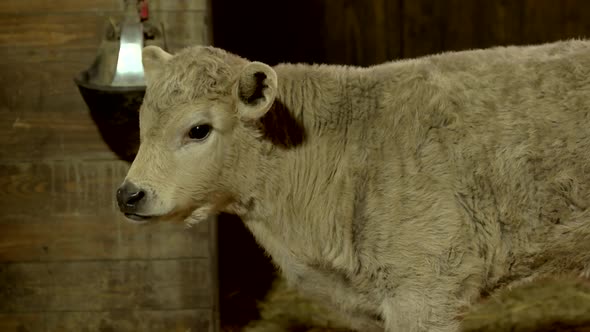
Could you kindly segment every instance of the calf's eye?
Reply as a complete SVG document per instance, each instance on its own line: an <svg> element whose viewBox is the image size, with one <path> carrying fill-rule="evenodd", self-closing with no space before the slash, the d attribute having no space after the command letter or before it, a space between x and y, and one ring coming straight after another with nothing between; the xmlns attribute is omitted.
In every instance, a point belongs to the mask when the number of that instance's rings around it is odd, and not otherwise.
<svg viewBox="0 0 590 332"><path fill-rule="evenodd" d="M211 129L210 125L203 124L205 125L198 125L191 128L188 134L189 138L195 140L203 140L207 138L210 133Z"/></svg>

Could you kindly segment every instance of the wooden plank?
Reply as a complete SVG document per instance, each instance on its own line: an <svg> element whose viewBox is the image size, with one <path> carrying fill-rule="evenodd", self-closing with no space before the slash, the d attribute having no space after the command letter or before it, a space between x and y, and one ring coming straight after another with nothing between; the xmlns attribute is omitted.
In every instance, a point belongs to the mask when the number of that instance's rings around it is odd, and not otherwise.
<svg viewBox="0 0 590 332"><path fill-rule="evenodd" d="M209 248L209 257L211 273L211 288L214 290L211 303L211 316L212 328L210 332L219 332L220 322L220 295L219 252L219 236L218 227L221 214L211 219L213 221L208 224Z"/></svg>
<svg viewBox="0 0 590 332"><path fill-rule="evenodd" d="M472 48L482 48L501 45L543 43L567 38L584 37L590 35L590 23L584 17L583 13L590 9L590 3L574 0L559 2L548 0L534 0L512 1L507 0L491 1L449 0L443 7L441 2L419 0L419 1L404 1L404 57L412 57L450 50L462 50Z"/></svg>
<svg viewBox="0 0 590 332"><path fill-rule="evenodd" d="M504 1L506 0L492 1L450 0L444 8L444 23L441 27L443 30L442 50L451 50L456 51L474 48L484 48L493 46L514 44L520 42L521 32L520 19L521 15L522 5L522 1Z"/></svg>
<svg viewBox="0 0 590 332"><path fill-rule="evenodd" d="M126 175L128 164L121 161L65 161L59 162L0 164L0 208L4 212L0 216L0 261L38 260L42 261L103 259L208 257L208 223L203 223L187 231L182 224L159 223L152 225L138 226L126 222L116 206L115 191ZM64 237L64 231L69 235Z"/></svg>
<svg viewBox="0 0 590 332"><path fill-rule="evenodd" d="M82 1L78 0L2 0L0 3L0 14L13 14L36 13L72 13L104 11L114 11L123 10L124 0L86 0Z"/></svg>
<svg viewBox="0 0 590 332"><path fill-rule="evenodd" d="M562 39L585 37L590 36L590 23L587 18L586 13L590 9L590 5L587 1L571 0L557 2L549 0L523 0L523 39L528 43L537 43L554 41Z"/></svg>
<svg viewBox="0 0 590 332"><path fill-rule="evenodd" d="M96 47L100 41L101 32L106 21L106 17L98 13L56 14L48 15L43 13L36 15L0 15L0 45L10 45L14 47L63 48L75 49L87 47Z"/></svg>
<svg viewBox="0 0 590 332"><path fill-rule="evenodd" d="M15 47L8 45L4 45L0 44L0 65L4 65L9 64L13 66L20 66L25 64L30 65L34 65L60 62L69 64L69 70L77 72L90 66L96 57L98 44L92 47L82 47L75 49L62 49L57 47L53 48L25 47ZM14 72L14 67L11 68Z"/></svg>
<svg viewBox="0 0 590 332"><path fill-rule="evenodd" d="M14 49L23 47L32 52L38 53L42 50L62 51L96 50L101 40L102 32L108 21L108 15L90 12L88 13L79 13L75 15L66 13L18 15L0 15L0 54L6 54L12 59L16 58ZM169 10L173 8L181 8L185 6L192 8L201 8L200 4L189 1L172 2L168 1L161 3L173 4L160 9L152 8L150 16L155 20L161 20L165 25L168 39L174 47L183 42L186 45L202 43L206 30L206 10ZM119 17L121 13L110 13L114 17Z"/></svg>
<svg viewBox="0 0 590 332"><path fill-rule="evenodd" d="M522 1L502 0L493 2L483 1L479 3L483 6L479 8L474 8L473 16L479 29L485 29L490 32L482 34L483 38L481 38L478 47L482 48L500 45L507 45L522 44ZM489 13L484 20L477 20L477 13L484 12Z"/></svg>
<svg viewBox="0 0 590 332"><path fill-rule="evenodd" d="M0 217L0 262L37 261L50 262L72 260L95 260L154 259L208 257L210 241L208 233L208 222L188 229L179 224L162 223L140 226L125 221L121 215L100 213L95 216L37 217L35 222L30 218Z"/></svg>
<svg viewBox="0 0 590 332"><path fill-rule="evenodd" d="M35 331L44 332L46 324L45 320L46 320L43 314L0 314L0 331L11 332L31 332Z"/></svg>
<svg viewBox="0 0 590 332"><path fill-rule="evenodd" d="M479 34L484 32L477 31L475 28L476 22L489 14L484 11L479 11L482 1L456 0L448 0L446 6L440 9L444 10L443 14L444 19L441 23L441 47L445 50L462 50L468 48L473 48L477 46L479 38ZM478 16L474 16L477 12Z"/></svg>
<svg viewBox="0 0 590 332"><path fill-rule="evenodd" d="M70 63L61 62L30 64L22 63L0 64L0 70L3 74L0 78L0 110L45 112L64 111L81 111L86 109L86 105L83 100L73 79L82 70L89 66L91 62L81 61Z"/></svg>
<svg viewBox="0 0 590 332"><path fill-rule="evenodd" d="M207 26L205 20L206 13L202 11L154 11L153 14L154 19L160 20L164 25L169 51L173 53L187 46L207 44Z"/></svg>
<svg viewBox="0 0 590 332"><path fill-rule="evenodd" d="M0 14L16 14L39 13L71 13L94 12L122 11L124 8L124 0L86 0L82 1L78 0L2 0L0 3ZM207 6L206 0L149 0L149 6L151 10L183 11L192 10L192 11L205 10Z"/></svg>
<svg viewBox="0 0 590 332"><path fill-rule="evenodd" d="M444 20L443 14L444 12L445 2L441 1L419 0L403 1L402 23L403 27L403 37L402 41L403 57L410 58L437 53L444 49L442 36Z"/></svg>
<svg viewBox="0 0 590 332"><path fill-rule="evenodd" d="M438 2L424 1L408 1L404 2L406 20L404 21L405 31L404 44L405 56L410 57L450 50L462 50L472 48L483 48L501 45L517 45L547 42L590 34L590 24L579 15L573 14L583 12L582 2L573 0L561 2L547 0L491 1L450 0L444 7L440 7ZM590 4L585 4L590 10Z"/></svg>
<svg viewBox="0 0 590 332"><path fill-rule="evenodd" d="M0 314L0 331L7 332L22 332L26 331L35 332L91 331L97 331L106 332L110 331L123 332L152 331L181 332L205 332L211 330L210 310L204 309L193 309L187 310L148 311L136 310L106 311L96 312L63 312L57 313L53 312L22 314Z"/></svg>
<svg viewBox="0 0 590 332"><path fill-rule="evenodd" d="M559 39L563 34L563 30L559 27L563 16L563 3L549 0L523 0L523 13L522 22L523 28L523 41L530 43L539 43L553 41Z"/></svg>
<svg viewBox="0 0 590 332"><path fill-rule="evenodd" d="M43 49L75 50L84 49L96 49L100 42L103 29L107 21L107 16L91 13L82 13L77 15L67 14L37 15L0 15L0 45L9 45L13 47L23 47ZM150 12L154 20L161 20L165 25L165 29L170 42L173 46L183 42L187 44L201 43L205 32L205 11L174 11L154 10ZM10 48L5 48L3 52L10 53Z"/></svg>
<svg viewBox="0 0 590 332"><path fill-rule="evenodd" d="M21 161L89 159L116 160L117 156L109 149L96 124L91 117L88 111L81 107L76 110L33 112L24 112L0 110L0 161ZM124 148L127 143L122 140L120 148ZM81 96L72 96L72 99L81 99ZM113 127L111 134L116 134ZM16 97L14 102L19 102Z"/></svg>
<svg viewBox="0 0 590 332"><path fill-rule="evenodd" d="M3 72L0 76L0 112L5 113L2 115L8 115L10 111L19 111L24 109L33 110L39 109L43 91L42 87L43 83L39 76L45 75L39 72L35 72L31 69L22 67L24 69L17 68L13 65L0 65L0 72Z"/></svg>
<svg viewBox="0 0 590 332"><path fill-rule="evenodd" d="M172 0L174 1L166 0L150 0L149 5L151 10L174 11L202 11L207 9L207 0Z"/></svg>
<svg viewBox="0 0 590 332"><path fill-rule="evenodd" d="M95 57L99 41L95 34L98 32L91 32L92 37L73 48L49 43L44 46L25 45L17 46L8 46L11 42L6 36L2 42L2 34L0 30L0 45L7 45L0 48L0 77L0 110L51 111L76 110L85 109L85 105L78 91L73 79L79 72L89 67ZM164 22L170 51L174 52L185 46L207 43L207 27L204 21L204 12L159 12L158 17ZM43 30L43 25L35 28Z"/></svg>
<svg viewBox="0 0 590 332"><path fill-rule="evenodd" d="M102 32L108 21L108 16L97 13L62 14L57 13L49 15L43 14L19 15L0 15L0 54L6 54L10 55L13 49L24 47L28 50L45 50L62 51L96 50L102 38ZM206 10L161 10L153 9L150 13L153 20L160 20L164 23L168 38L174 45L184 41L190 44L202 42L206 21ZM112 13L113 17L119 17L120 13Z"/></svg>
<svg viewBox="0 0 590 332"><path fill-rule="evenodd" d="M325 1L324 38L326 58L328 62L335 63L357 65L371 65L395 59L400 56L400 21L399 0L394 1L382 0L373 0L369 1L347 1L343 2Z"/></svg>
<svg viewBox="0 0 590 332"><path fill-rule="evenodd" d="M0 312L5 313L57 312L61 311L99 311L128 309L177 310L211 307L212 294L210 272L208 259L196 259L167 260L74 262L46 263L16 263L0 264Z"/></svg>
<svg viewBox="0 0 590 332"><path fill-rule="evenodd" d="M564 38L590 38L590 21L588 18L587 14L590 10L590 2L579 0L568 0L563 2L563 15L561 25L560 25L564 32Z"/></svg>
<svg viewBox="0 0 590 332"><path fill-rule="evenodd" d="M59 162L21 163L0 164L0 210L2 210L2 218L20 218L21 223L38 222L44 218L51 218L67 216L88 217L99 215L114 215L118 213L114 195L118 187L124 178L128 168L128 164L121 161L65 161Z"/></svg>
<svg viewBox="0 0 590 332"><path fill-rule="evenodd" d="M89 66L95 55L100 43L103 30L107 23L108 16L96 13L82 13L78 15L56 13L51 15L0 15L0 62L5 64L62 61L70 66L74 65L76 72ZM179 10L173 11L152 9L151 14L154 20L160 20L166 25L167 38L173 49L177 49L181 46L204 43L207 34L206 15L205 10ZM119 13L112 13L112 17L120 17ZM183 2L176 3L181 7Z"/></svg>

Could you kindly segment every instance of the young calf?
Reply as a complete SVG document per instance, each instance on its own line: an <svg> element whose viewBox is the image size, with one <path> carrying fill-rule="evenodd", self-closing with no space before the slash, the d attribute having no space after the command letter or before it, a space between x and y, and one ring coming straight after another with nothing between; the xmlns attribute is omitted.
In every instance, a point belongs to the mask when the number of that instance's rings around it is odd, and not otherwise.
<svg viewBox="0 0 590 332"><path fill-rule="evenodd" d="M156 47L146 47L142 55L148 87L140 113L141 147L117 196L121 209L131 221L186 220L192 224L221 211L239 215L291 284L302 291L327 301L350 317L350 326L361 331L458 331L462 313L484 293L543 276L568 272L588 276L590 267L590 41L573 40L533 46L496 48L443 54L363 68L328 65L283 64L273 67L239 57L214 47L190 47L173 56Z"/></svg>

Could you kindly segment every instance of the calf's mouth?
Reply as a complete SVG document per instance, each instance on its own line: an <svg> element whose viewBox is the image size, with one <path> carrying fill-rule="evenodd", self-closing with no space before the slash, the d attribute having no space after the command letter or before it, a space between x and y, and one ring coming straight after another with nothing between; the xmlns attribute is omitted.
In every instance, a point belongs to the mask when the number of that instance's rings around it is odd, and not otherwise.
<svg viewBox="0 0 590 332"><path fill-rule="evenodd" d="M156 216L151 216L143 215L132 213L124 213L124 214L127 219L129 219L134 222L138 222L141 223L146 222L154 218Z"/></svg>

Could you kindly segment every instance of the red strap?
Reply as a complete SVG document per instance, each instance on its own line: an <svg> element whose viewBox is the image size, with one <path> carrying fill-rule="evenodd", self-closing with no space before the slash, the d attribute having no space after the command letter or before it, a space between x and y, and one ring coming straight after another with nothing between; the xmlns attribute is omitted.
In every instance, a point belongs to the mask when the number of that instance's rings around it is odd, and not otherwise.
<svg viewBox="0 0 590 332"><path fill-rule="evenodd" d="M149 15L148 2L144 0L142 2L141 0L140 15L140 19L143 21L148 19L149 17Z"/></svg>

